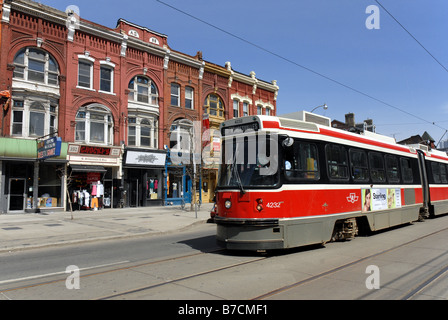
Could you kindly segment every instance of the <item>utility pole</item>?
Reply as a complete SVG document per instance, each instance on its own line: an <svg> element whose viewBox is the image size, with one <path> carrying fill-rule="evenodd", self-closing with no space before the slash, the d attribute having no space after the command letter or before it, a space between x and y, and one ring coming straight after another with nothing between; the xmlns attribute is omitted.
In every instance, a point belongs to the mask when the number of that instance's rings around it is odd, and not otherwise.
<svg viewBox="0 0 448 320"><path fill-rule="evenodd" d="M195 121L190 131L190 163L192 167L190 171L190 177L192 177L192 192L191 211L195 210L195 216L197 219L197 189L196 187L198 179L198 162L201 163L201 157L197 158L198 155L201 155L200 151L201 143L201 125L199 121Z"/></svg>

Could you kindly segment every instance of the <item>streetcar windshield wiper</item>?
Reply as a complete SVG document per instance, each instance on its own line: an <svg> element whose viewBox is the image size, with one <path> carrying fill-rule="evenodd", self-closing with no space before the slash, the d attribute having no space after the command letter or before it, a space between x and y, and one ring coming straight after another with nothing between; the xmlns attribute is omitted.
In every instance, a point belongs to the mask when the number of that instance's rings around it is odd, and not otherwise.
<svg viewBox="0 0 448 320"><path fill-rule="evenodd" d="M238 153L236 150L234 157L232 167L232 174L234 174L236 178L236 180L240 189L240 192L243 194L247 193L246 192L244 189L239 172L238 171L236 163L237 153Z"/></svg>

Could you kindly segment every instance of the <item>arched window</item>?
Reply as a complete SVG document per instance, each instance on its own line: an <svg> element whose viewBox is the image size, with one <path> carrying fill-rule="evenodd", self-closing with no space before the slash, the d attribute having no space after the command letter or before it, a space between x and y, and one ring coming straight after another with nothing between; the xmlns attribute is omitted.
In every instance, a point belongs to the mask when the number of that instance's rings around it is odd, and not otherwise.
<svg viewBox="0 0 448 320"><path fill-rule="evenodd" d="M30 47L19 50L14 59L14 65L15 67L13 77L17 79L21 79L32 82L36 82L58 86L58 81L59 69L56 60L46 51L36 48L28 48Z"/></svg>
<svg viewBox="0 0 448 320"><path fill-rule="evenodd" d="M45 97L30 96L17 94L17 96L13 99L12 108L11 133L13 136L28 137L40 137L57 132L58 106L58 100Z"/></svg>
<svg viewBox="0 0 448 320"><path fill-rule="evenodd" d="M143 146L148 146L148 148L151 144L151 132L152 126L149 120L147 119L142 119L140 123L140 145Z"/></svg>
<svg viewBox="0 0 448 320"><path fill-rule="evenodd" d="M170 149L178 151L190 152L193 146L191 139L191 134L193 131L193 122L189 120L185 119L179 119L174 121L170 129L171 132L170 137Z"/></svg>
<svg viewBox="0 0 448 320"><path fill-rule="evenodd" d="M129 91L128 102L128 145L130 146L154 148L158 148L158 133L157 128L159 112L158 99L158 90L154 82L148 77L139 75L131 79L128 87Z"/></svg>
<svg viewBox="0 0 448 320"><path fill-rule="evenodd" d="M223 119L224 115L224 108L222 100L216 95L214 94L209 94L205 100L204 105L204 112L207 113L212 116L222 117Z"/></svg>
<svg viewBox="0 0 448 320"><path fill-rule="evenodd" d="M31 104L30 109L29 130L29 136L38 136L36 137L44 136L45 118L45 110L44 106L40 103L39 102L35 102Z"/></svg>
<svg viewBox="0 0 448 320"><path fill-rule="evenodd" d="M128 121L128 146L130 146L156 148L158 147L158 140L156 127L157 123L157 119L148 114L142 113L138 114L129 114Z"/></svg>
<svg viewBox="0 0 448 320"><path fill-rule="evenodd" d="M81 108L77 111L76 118L75 141L80 142L113 145L113 119L110 111L106 107L99 104L92 104Z"/></svg>
<svg viewBox="0 0 448 320"><path fill-rule="evenodd" d="M129 91L128 102L137 102L145 104L153 105L154 106L158 106L158 91L156 86L150 78L142 76L137 76L132 78L128 86Z"/></svg>

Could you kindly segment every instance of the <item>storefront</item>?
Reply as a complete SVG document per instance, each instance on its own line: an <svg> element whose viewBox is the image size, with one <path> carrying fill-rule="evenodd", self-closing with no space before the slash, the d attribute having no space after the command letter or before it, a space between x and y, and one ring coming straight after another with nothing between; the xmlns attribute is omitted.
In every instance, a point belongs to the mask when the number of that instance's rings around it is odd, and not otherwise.
<svg viewBox="0 0 448 320"><path fill-rule="evenodd" d="M159 206L163 204L164 186L163 181L165 168L166 152L161 150L147 151L136 149L126 149L125 154L123 167L124 175L124 189L126 193L126 206L133 207Z"/></svg>
<svg viewBox="0 0 448 320"><path fill-rule="evenodd" d="M193 201L202 202L201 194L202 195L200 186L201 186L200 158L200 154L195 154L195 158L193 162L189 153L181 153L171 150L167 153L167 159L165 169L165 190L164 201L165 205L183 205L187 203L191 203ZM196 163L196 171L194 167L193 163ZM196 190L196 197L194 194L194 190ZM194 182L194 177L196 177L196 182Z"/></svg>
<svg viewBox="0 0 448 320"><path fill-rule="evenodd" d="M203 203L210 203L215 201L215 190L217 182L218 170L219 169L207 168L203 168L202 171L202 199Z"/></svg>
<svg viewBox="0 0 448 320"><path fill-rule="evenodd" d="M215 187L216 189L220 161L221 161L220 157L221 139L217 137L212 137L211 143L206 145L203 149L202 154L202 201L205 203L214 202L215 196Z"/></svg>
<svg viewBox="0 0 448 320"><path fill-rule="evenodd" d="M67 186L70 197L67 202L67 210L98 210L104 208L110 208L123 207L125 200L125 193L122 185L121 148L117 147L111 147L93 146L74 144L69 144L67 154L68 165L67 176Z"/></svg>
<svg viewBox="0 0 448 320"><path fill-rule="evenodd" d="M165 205L180 205L191 202L191 196L190 192L191 188L191 179L186 176L186 167L184 166L166 165L166 182L165 201Z"/></svg>
<svg viewBox="0 0 448 320"><path fill-rule="evenodd" d="M0 167L1 171L0 190L2 196L0 200L0 211L4 213L15 213L55 211L60 211L64 210L65 190L65 175L67 148L67 143L62 143L60 156L44 160L39 160L36 158L37 150L37 145L36 140L26 139L4 138L0 138ZM34 207L34 201L33 201L35 194L37 197L37 207Z"/></svg>

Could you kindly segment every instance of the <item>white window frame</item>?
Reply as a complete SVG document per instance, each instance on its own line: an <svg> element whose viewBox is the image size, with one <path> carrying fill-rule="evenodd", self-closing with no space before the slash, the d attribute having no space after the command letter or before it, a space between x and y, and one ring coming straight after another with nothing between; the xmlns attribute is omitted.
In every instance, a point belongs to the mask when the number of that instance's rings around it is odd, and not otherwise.
<svg viewBox="0 0 448 320"><path fill-rule="evenodd" d="M85 55L78 55L78 72L77 85L76 87L78 88L95 91L93 87L93 78L94 74L93 72L95 59L89 56ZM90 80L89 87L81 86L79 81L80 71L80 63L82 63L90 65L90 76L89 74Z"/></svg>
<svg viewBox="0 0 448 320"><path fill-rule="evenodd" d="M243 116L247 116L250 115L249 112L249 103L247 102L243 102Z"/></svg>
<svg viewBox="0 0 448 320"><path fill-rule="evenodd" d="M240 101L236 99L233 99L233 116L234 118L238 118L239 116L239 105Z"/></svg>
<svg viewBox="0 0 448 320"><path fill-rule="evenodd" d="M149 106L153 106L158 108L159 100L159 92L157 87L153 80L147 76L137 75L130 80L128 84L128 89L133 96L132 100L128 94L128 101L129 103L138 104ZM144 87L148 89L148 102L140 101L138 99L138 86L140 86ZM148 80L148 85L139 84L138 79L139 77L144 78ZM134 83L132 85L133 88L129 88L133 79ZM155 93L151 92L153 87L154 86ZM155 101L155 103L152 102Z"/></svg>
<svg viewBox="0 0 448 320"><path fill-rule="evenodd" d="M185 89L185 108L190 110L194 110L194 88L189 86L186 86ZM191 107L187 107L187 101L191 101L190 102ZM188 96L187 93L190 93L191 95L192 96Z"/></svg>
<svg viewBox="0 0 448 320"><path fill-rule="evenodd" d="M13 97L12 108L12 114L11 119L10 132L11 136L15 137L30 138L34 139L40 136L33 134L31 134L30 131L31 112L40 113L44 115L44 130L42 136L48 135L57 131L58 129L58 106L57 102L48 100L44 98L31 96L20 97L16 96L18 97ZM22 112L22 122L14 122L14 112ZM14 125L21 123L21 133L13 133ZM37 103L43 108L41 110L33 109L33 104ZM15 104L16 101L23 101L23 107L16 107ZM51 126L51 118L53 115L55 117L54 122L54 127ZM54 108L54 111L51 109Z"/></svg>
<svg viewBox="0 0 448 320"><path fill-rule="evenodd" d="M46 112L45 107L42 103L38 102L34 102L30 105L29 109L28 118L29 118L28 123L28 136L31 137L38 137L43 136L47 134L45 129L46 125L45 126L46 120ZM38 121L33 121L37 123L38 125L41 121L40 117L43 116L43 118L44 124L42 133L36 134L38 133L32 133L31 131L33 127L36 130L33 125L32 122L33 119L32 114L39 115ZM47 133L49 130L49 118L48 121L48 128Z"/></svg>
<svg viewBox="0 0 448 320"><path fill-rule="evenodd" d="M17 52L14 58L14 62L15 70L13 74L13 79L21 79L28 82L39 83L54 87L59 87L59 78L58 80L59 72L59 66L57 62L53 56L48 52L39 48L31 47L26 47ZM43 73L44 77L43 81L33 80L29 80L30 65L29 67L30 60L34 60L30 57L29 50L40 52L44 54L44 60L34 59L35 61L39 61L44 63L44 68ZM16 62L18 55L23 52L24 58L23 64ZM48 82L49 74L56 76L56 84ZM55 64L57 71L50 70L50 59ZM19 72L22 68L23 72ZM40 72L39 70L35 72ZM21 74L22 76L18 75Z"/></svg>
<svg viewBox="0 0 448 320"><path fill-rule="evenodd" d="M171 83L170 86L170 104L171 106L175 106L180 107L180 85L176 83ZM172 102L173 100L173 96L176 100L177 98L177 104L173 104ZM177 92L173 93L173 88L176 88L177 86Z"/></svg>
<svg viewBox="0 0 448 320"><path fill-rule="evenodd" d="M11 131L11 136L23 136L24 116L25 110L24 106L25 104L23 100L24 99L15 99L12 103L11 124L11 128L10 133ZM15 119L15 113L21 113L21 121L14 121ZM14 133L14 125L19 126L20 126L20 133ZM22 106L21 107L17 107L16 108L15 103L20 101Z"/></svg>
<svg viewBox="0 0 448 320"><path fill-rule="evenodd" d="M90 144L105 145L113 145L114 138L113 135L113 128L114 124L112 114L108 108L99 104L95 103L93 104L79 108L76 114L75 119L76 123L75 130L75 136L74 141L84 143ZM91 127L92 123L102 123L104 128L104 138L102 142L91 140ZM80 131L76 128L78 123L84 123L84 139L79 139L76 134ZM104 115L102 120L91 119L91 114L95 114ZM85 112L85 117L77 117L80 112Z"/></svg>
<svg viewBox="0 0 448 320"><path fill-rule="evenodd" d="M109 61L100 61L100 66L99 85L99 92L104 93L111 94L115 94L114 91L114 76L115 64L114 64ZM107 69L111 71L110 78L110 91L102 90L101 85L102 78L101 73L102 69Z"/></svg>
<svg viewBox="0 0 448 320"><path fill-rule="evenodd" d="M128 146L154 149L158 149L158 137L156 127L157 129L157 119L151 115L141 113L143 114L130 114L128 118L132 118L135 119L135 122L128 122ZM141 131L142 126L148 126L150 129L150 133L149 137L150 141L150 145L142 145L141 141L142 137L142 129ZM135 130L135 144L129 144L129 128L134 126ZM149 121L149 125L143 124L144 121Z"/></svg>
<svg viewBox="0 0 448 320"><path fill-rule="evenodd" d="M194 141L191 141L190 137L193 130L193 122L187 119L178 119L173 122L170 128L170 150L176 152L180 151L181 152L192 152L194 145Z"/></svg>
<svg viewBox="0 0 448 320"><path fill-rule="evenodd" d="M127 141L128 139L127 145L130 146L137 146L138 141L137 138L138 125L137 124L137 117L135 116L129 116L128 119L128 130ZM132 145L129 141L129 137L131 136L130 132L130 127L134 128L134 133L132 136L133 138L134 136L134 142Z"/></svg>

